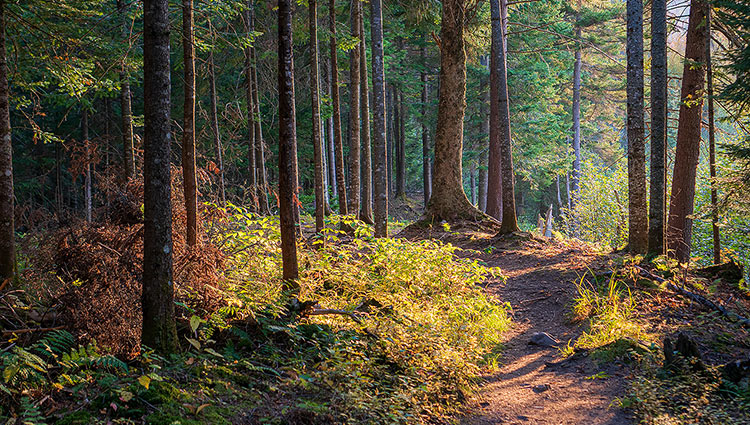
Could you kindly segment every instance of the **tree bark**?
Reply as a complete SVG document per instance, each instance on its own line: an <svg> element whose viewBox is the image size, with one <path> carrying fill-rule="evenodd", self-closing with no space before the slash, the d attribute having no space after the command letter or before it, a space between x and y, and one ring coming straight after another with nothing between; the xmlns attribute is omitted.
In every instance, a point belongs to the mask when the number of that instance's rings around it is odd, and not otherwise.
<svg viewBox="0 0 750 425"><path fill-rule="evenodd" d="M361 203L360 219L368 224L374 224L373 220L372 187L372 164L371 145L370 122L369 86L367 67L367 53L366 38L364 28L364 18L363 7L360 1L359 26L359 31L361 39L360 48L360 89L361 99L360 103L361 111L361 191L362 196Z"/></svg>
<svg viewBox="0 0 750 425"><path fill-rule="evenodd" d="M89 131L88 112L84 107L81 114L82 136L84 147L85 160L84 169L84 203L86 222L92 222L92 183L91 162L92 158L91 153L91 149L89 137Z"/></svg>
<svg viewBox="0 0 750 425"><path fill-rule="evenodd" d="M339 204L339 211L340 215L344 216L348 214L348 210L346 188L346 178L344 172L344 159L340 104L340 96L338 76L337 50L336 31L336 17L335 0L330 0L329 5L330 54L331 68L331 85L333 114L336 174L338 200Z"/></svg>
<svg viewBox="0 0 750 425"><path fill-rule="evenodd" d="M648 223L646 179L645 131L644 114L644 69L643 46L643 0L627 0L627 127L628 149L628 200L629 222L628 247L630 252L636 254L645 254L648 249Z"/></svg>
<svg viewBox="0 0 750 425"><path fill-rule="evenodd" d="M396 198L406 200L406 174L405 143L405 113L402 88L398 87L396 94L396 104L395 106L397 113L396 131L398 134L396 146Z"/></svg>
<svg viewBox="0 0 750 425"><path fill-rule="evenodd" d="M389 196L394 193L395 189L394 178L394 174L395 141L397 137L394 130L395 126L395 111L393 98L394 96L393 84L388 83L386 86L386 106L387 152L387 176L388 192Z"/></svg>
<svg viewBox="0 0 750 425"><path fill-rule="evenodd" d="M384 62L382 16L382 7L381 0L370 0L371 6L372 69L374 114L373 119L374 141L373 139L374 167L373 180L374 188L374 221L376 237L388 237L388 174L387 170L388 156L386 138L385 82L384 71Z"/></svg>
<svg viewBox="0 0 750 425"><path fill-rule="evenodd" d="M707 85L708 113L709 163L709 167L711 182L711 212L712 228L713 250L713 258L714 264L721 264L721 245L720 232L718 224L719 220L718 199L715 142L715 128L713 70L712 62L711 39L712 30L711 26L712 20L710 5L707 9L706 24L707 28L706 47Z"/></svg>
<svg viewBox="0 0 750 425"><path fill-rule="evenodd" d="M269 190L265 156L265 145L263 136L261 115L260 110L259 91L260 87L257 74L257 59L254 46L251 52L252 53L253 75L253 104L255 112L254 128L256 172L256 179L257 185L256 194L259 199L259 208L261 213L266 215L270 214L270 208L268 198L268 194Z"/></svg>
<svg viewBox="0 0 750 425"><path fill-rule="evenodd" d="M211 125L213 136L214 148L219 181L219 193L222 206L226 206L226 199L224 175L223 152L218 121L217 103L218 103L215 80L215 66L213 53L212 49L209 53L209 81L210 97Z"/></svg>
<svg viewBox="0 0 750 425"><path fill-rule="evenodd" d="M506 117L501 115L500 83L500 66L505 54L503 36L503 26L500 0L490 0L491 14L491 44L490 69L490 88L489 92L490 104L488 159L486 213L498 220L502 220L502 171L501 148L503 134L501 121Z"/></svg>
<svg viewBox="0 0 750 425"><path fill-rule="evenodd" d="M667 236L669 248L680 262L687 262L690 256L692 229L692 221L690 217L694 211L695 181L700 149L702 108L703 104L706 54L707 30L705 23L708 6L705 0L691 0L690 15L687 33L685 60L682 80L681 101L674 169L671 193Z"/></svg>
<svg viewBox="0 0 750 425"><path fill-rule="evenodd" d="M245 70L248 135L248 184L250 193L251 209L255 211L260 211L260 203L259 194L263 193L264 188L258 186L258 177L259 171L257 165L258 161L256 158L258 141L255 140L256 134L255 122L256 118L254 91L254 74L253 53L254 37L253 16L254 0L249 0L245 12L245 19L247 27L248 44L245 50Z"/></svg>
<svg viewBox="0 0 750 425"><path fill-rule="evenodd" d="M309 23L311 59L310 67L311 71L311 92L312 114L312 141L314 149L314 181L315 203L315 214L316 232L321 232L324 226L325 212L324 181L323 147L321 137L321 123L319 94L320 86L319 82L318 59L317 14L317 4L316 0L309 0Z"/></svg>
<svg viewBox="0 0 750 425"><path fill-rule="evenodd" d="M499 91L500 145L500 154L502 174L502 219L499 234L507 234L519 231L517 221L515 197L515 180L513 160L510 121L509 98L507 80L507 60L506 56L507 28L507 0L500 0L500 4L502 36L502 43L500 47L500 55L497 66Z"/></svg>
<svg viewBox="0 0 750 425"><path fill-rule="evenodd" d="M336 151L334 137L334 123L333 114L327 119L328 135L328 164L329 182L331 189L331 191L335 197L338 192L337 187L336 158ZM331 79L332 81L331 72L331 61L329 60L326 65L327 73L327 83L328 95L332 97Z"/></svg>
<svg viewBox="0 0 750 425"><path fill-rule="evenodd" d="M580 117L581 91L582 46L581 41L582 32L580 24L576 21L576 43L575 60L573 78L573 103L572 107L573 127L573 137L572 142L574 154L573 170L571 181L571 187L570 202L571 208L575 208L580 191L581 155L581 140ZM582 1L578 0L577 21L580 21L581 15Z"/></svg>
<svg viewBox="0 0 750 425"><path fill-rule="evenodd" d="M421 101L421 110L422 120L421 125L422 147L422 160L423 190L424 202L425 208L428 204L431 196L432 182L432 174L430 152L430 147L428 127L428 110L427 108L429 96L429 91L427 69L427 47L425 38L425 43L421 49L421 59L422 63L421 80L422 84Z"/></svg>
<svg viewBox="0 0 750 425"><path fill-rule="evenodd" d="M121 65L120 76L120 95L122 126L124 170L126 181L135 176L135 165L134 144L132 114L131 99L131 93L126 58L123 58ZM128 6L124 0L117 0L117 6L121 19L121 35L123 40L129 40L130 35L126 13Z"/></svg>
<svg viewBox="0 0 750 425"><path fill-rule="evenodd" d="M186 225L188 245L192 247L197 245L197 186L195 148L195 103L196 99L195 86L195 57L193 23L193 0L183 0L182 5L182 32L184 79L183 135L182 146L182 165L184 200L185 204L187 221Z"/></svg>
<svg viewBox="0 0 750 425"><path fill-rule="evenodd" d="M358 217L360 205L360 192L361 188L360 181L361 168L360 155L361 151L360 140L360 50L358 44L355 48L351 49L349 54L350 60L350 78L349 91L350 95L349 120L349 189L348 198L349 204L348 209L349 213ZM352 37L361 39L359 28L359 21L361 13L361 0L351 0L351 33Z"/></svg>
<svg viewBox="0 0 750 425"><path fill-rule="evenodd" d="M6 42L5 13L5 0L0 0L0 282L14 277L16 269L15 254L14 198L12 148L12 136L10 120L9 95L9 87L7 71Z"/></svg>
<svg viewBox="0 0 750 425"><path fill-rule="evenodd" d="M440 44L441 60L438 117L435 138L435 170L433 184L433 193L427 211L428 218L439 220L474 219L481 217L482 213L469 202L463 189L462 176L463 124L466 104L465 96L466 90L466 56L464 46L464 29L465 9L464 0L444 0L442 10L442 22L440 34Z"/></svg>
<svg viewBox="0 0 750 425"><path fill-rule="evenodd" d="M172 261L172 237L170 155L170 30L168 0L145 0L143 21L144 85L144 223L143 277L142 309L143 313L142 344L151 348L162 354L173 353L177 348L177 340L173 296Z"/></svg>
<svg viewBox="0 0 750 425"><path fill-rule="evenodd" d="M488 153L489 147L490 119L490 113L489 108L491 100L489 89L488 78L482 78L481 83L481 91L483 99L480 106L481 120L482 145L481 147L479 175L479 209L487 214L489 186L489 178L488 174L489 162ZM482 56L479 63L489 71L489 56ZM502 205L500 201L499 210L502 211Z"/></svg>
<svg viewBox="0 0 750 425"><path fill-rule="evenodd" d="M653 0L652 4L651 71L651 121L650 188L649 217L649 255L654 256L662 255L666 252L665 239L666 204L666 172L667 120L668 110L667 93L668 78L667 55L667 0Z"/></svg>
<svg viewBox="0 0 750 425"><path fill-rule="evenodd" d="M294 204L297 198L297 171L294 156L296 152L296 133L294 79L292 28L292 7L291 0L278 0L278 51L279 55L278 72L279 114L279 194L283 279L288 290L298 287L296 281L299 277L296 246L296 221L294 215Z"/></svg>

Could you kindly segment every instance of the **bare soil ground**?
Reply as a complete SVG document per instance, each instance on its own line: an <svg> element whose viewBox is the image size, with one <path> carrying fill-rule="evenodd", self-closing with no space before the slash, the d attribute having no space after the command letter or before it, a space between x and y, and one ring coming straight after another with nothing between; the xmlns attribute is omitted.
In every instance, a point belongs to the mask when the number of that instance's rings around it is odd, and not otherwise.
<svg viewBox="0 0 750 425"><path fill-rule="evenodd" d="M494 267L500 267L507 278L506 282L487 282L487 291L511 305L513 310L513 328L505 335L499 370L485 376L480 393L469 405L469 414L459 422L466 425L503 424L609 424L614 425L635 423L633 417L618 407L615 399L625 394L625 377L629 372L626 366L618 363L599 365L584 356L575 356L564 361L558 348L546 348L528 344L534 332L546 332L564 344L576 339L583 331L582 324L571 323L569 319L570 305L576 293L573 281L587 270L602 269L609 259L592 251L588 247L569 243L538 241L498 241L480 229L466 231L470 226L453 227L452 232L428 231L430 237L452 243L462 248L461 256L478 259ZM413 238L419 237L407 229L402 236Z"/></svg>

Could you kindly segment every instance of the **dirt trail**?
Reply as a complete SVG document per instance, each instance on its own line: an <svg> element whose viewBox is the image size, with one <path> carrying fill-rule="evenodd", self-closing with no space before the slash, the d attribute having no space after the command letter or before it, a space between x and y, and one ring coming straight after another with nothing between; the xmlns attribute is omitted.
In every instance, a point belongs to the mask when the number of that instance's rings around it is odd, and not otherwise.
<svg viewBox="0 0 750 425"><path fill-rule="evenodd" d="M478 398L470 407L471 415L462 419L461 423L467 425L500 424L610 424L614 425L635 423L633 419L613 402L615 398L624 394L626 368L616 364L600 366L585 357L566 361L557 365L548 365L563 359L557 349L532 346L527 343L534 332L547 332L564 344L577 338L584 330L567 319L571 300L575 295L574 279L598 261L596 256L574 247L539 244L532 242L521 247L495 250L490 253L485 249L489 242L483 243L475 241L451 241L455 244L476 251L463 251L466 255L484 260L488 265L500 267L508 278L505 284L489 284L487 291L512 304L514 315L513 328L505 335L500 368L497 372L487 376ZM602 371L608 376L603 379L593 377Z"/></svg>

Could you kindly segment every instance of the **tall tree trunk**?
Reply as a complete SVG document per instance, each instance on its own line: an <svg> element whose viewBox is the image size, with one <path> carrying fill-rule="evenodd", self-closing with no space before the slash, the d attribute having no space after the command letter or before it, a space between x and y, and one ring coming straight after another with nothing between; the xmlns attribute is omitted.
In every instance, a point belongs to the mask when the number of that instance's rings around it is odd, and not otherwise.
<svg viewBox="0 0 750 425"><path fill-rule="evenodd" d="M572 142L574 154L573 170L571 182L571 198L570 203L572 209L576 206L580 190L581 158L581 135L580 120L581 92L582 45L581 40L582 33L580 23L581 15L582 1L578 0L578 5L576 29L576 43L575 60L573 78L573 100L572 104L573 130L573 137Z"/></svg>
<svg viewBox="0 0 750 425"><path fill-rule="evenodd" d="M695 181L700 149L702 112L704 88L707 34L707 29L705 23L708 6L705 0L691 0L681 94L681 101L674 168L671 193L667 235L669 248L680 262L687 262L690 256L692 228L692 219L690 218L694 211Z"/></svg>
<svg viewBox="0 0 750 425"><path fill-rule="evenodd" d="M394 90L392 84L388 83L386 86L386 106L387 152L387 174L388 194L389 196L394 193L395 188L394 179L394 174L395 141L397 136L394 131L395 125L395 111L393 97Z"/></svg>
<svg viewBox="0 0 750 425"><path fill-rule="evenodd" d="M666 179L667 113L668 74L667 61L667 0L652 0L651 25L652 30L651 45L651 135L649 225L649 237L648 246L649 255L654 256L662 255L666 252L665 239L666 204Z"/></svg>
<svg viewBox="0 0 750 425"><path fill-rule="evenodd" d="M499 234L508 234L519 230L517 219L515 196L515 179L512 152L512 147L510 121L509 98L507 80L507 60L506 56L507 24L507 0L500 0L500 4L502 36L502 43L499 47L500 54L497 65L499 95L500 143L500 153L502 176L501 180L502 186L502 219Z"/></svg>
<svg viewBox="0 0 750 425"><path fill-rule="evenodd" d="M88 111L84 108L82 111L82 135L85 153L84 182L85 215L87 223L92 221L92 183L91 162L92 158L91 153L91 149L89 137L89 132Z"/></svg>
<svg viewBox="0 0 750 425"><path fill-rule="evenodd" d="M226 197L224 175L223 152L218 121L217 103L218 103L216 90L215 77L215 66L213 52L211 49L209 52L209 81L210 97L211 125L213 136L216 163L218 171L220 198L223 207L226 205ZM209 27L211 25L209 21Z"/></svg>
<svg viewBox="0 0 750 425"><path fill-rule="evenodd" d="M481 78L481 91L483 100L480 107L482 143L480 158L479 181L479 209L487 214L489 186L489 178L488 174L489 164L489 144L490 122L490 112L489 108L491 100L489 89L488 78ZM489 56L482 56L480 59L480 64L489 70ZM501 202L498 209L502 210Z"/></svg>
<svg viewBox="0 0 750 425"><path fill-rule="evenodd" d="M403 96L403 91L399 85L396 92L396 103L395 107L397 112L396 131L399 135L396 139L396 192L395 197L401 199L406 199L406 174L405 143L405 114Z"/></svg>
<svg viewBox="0 0 750 425"><path fill-rule="evenodd" d="M123 152L125 181L135 176L135 165L134 144L130 85L127 66L127 61L124 57L121 64L120 77L120 97L122 121ZM129 3L124 0L117 0L117 6L121 19L121 35L123 40L129 40L130 36L128 21L126 14Z"/></svg>
<svg viewBox="0 0 750 425"><path fill-rule="evenodd" d="M341 120L339 83L338 78L337 47L336 34L336 17L335 0L330 0L329 5L329 25L330 37L331 85L334 129L335 157L337 189L340 215L348 215L348 210L346 188L346 178L344 172L344 165L343 142Z"/></svg>
<svg viewBox="0 0 750 425"><path fill-rule="evenodd" d="M329 184L330 184L332 193L336 196L338 192L337 186L336 157L336 152L334 132L334 121L333 114L327 119L328 135L328 150L329 154L328 161ZM329 60L326 65L327 73L327 83L328 95L332 97L331 72L331 61Z"/></svg>
<svg viewBox="0 0 750 425"><path fill-rule="evenodd" d="M500 0L491 0L490 4L491 12L491 47L490 70L490 111L488 157L488 184L486 213L498 220L502 220L502 186L501 139L504 135L501 128L503 124L501 122L504 118L501 114L500 107L501 103L500 96L500 72L501 62L504 57L503 25Z"/></svg>
<svg viewBox="0 0 750 425"><path fill-rule="evenodd" d="M428 115L427 108L429 95L429 91L427 69L427 46L425 37L425 43L420 50L422 64L421 79L422 84L421 101L421 114L422 158L423 190L425 208L428 205L431 194L432 174L430 152L429 133L427 127L428 123Z"/></svg>
<svg viewBox="0 0 750 425"><path fill-rule="evenodd" d="M256 193L259 199L259 208L261 213L266 215L270 214L270 208L268 198L268 180L266 168L265 153L265 145L263 135L260 108L259 91L260 87L257 72L257 60L255 48L253 47L251 52L252 56L253 72L253 104L255 112L254 129L256 172L256 180L257 186Z"/></svg>
<svg viewBox="0 0 750 425"><path fill-rule="evenodd" d="M144 141L144 226L142 310L143 314L142 343L162 354L173 353L177 348L177 339L173 295L172 260L172 221L170 163L171 156L170 151L170 33L169 6L167 0L145 0L143 23L144 118L145 122Z"/></svg>
<svg viewBox="0 0 750 425"><path fill-rule="evenodd" d="M258 212L261 209L259 196L264 196L264 192L265 188L259 187L258 180L259 170L257 166L258 162L256 158L258 141L255 140L256 134L256 129L255 122L256 118L254 92L254 73L253 54L255 39L254 33L253 16L254 0L249 0L245 12L245 17L248 40L248 44L245 50L245 70L248 135L248 184L250 192L251 208Z"/></svg>
<svg viewBox="0 0 750 425"><path fill-rule="evenodd" d="M644 69L643 46L643 0L627 0L627 127L628 149L628 195L629 224L628 245L630 253L639 254L645 254L648 249L648 230L646 176L645 133L644 112Z"/></svg>
<svg viewBox="0 0 750 425"><path fill-rule="evenodd" d="M14 277L16 271L15 254L14 200L12 149L12 137L10 121L9 94L9 88L7 72L5 14L5 0L0 0L0 280L4 281Z"/></svg>
<svg viewBox="0 0 750 425"><path fill-rule="evenodd" d="M312 114L312 139L314 150L314 179L316 232L322 232L324 225L325 206L324 187L324 176L323 149L321 137L321 123L319 94L320 86L319 82L318 59L317 14L317 4L316 0L309 0L309 22L311 61L310 65L311 73L311 92Z"/></svg>
<svg viewBox="0 0 750 425"><path fill-rule="evenodd" d="M721 246L720 233L718 224L719 220L718 201L716 160L715 145L715 126L713 72L711 44L712 27L711 29L712 18L711 7L707 7L706 25L707 29L706 46L707 88L708 112L709 162L709 166L711 182L711 212L713 244L713 258L714 264L721 264Z"/></svg>
<svg viewBox="0 0 750 425"><path fill-rule="evenodd" d="M360 178L361 170L360 153L361 149L360 142L360 50L358 45L349 52L350 62L350 80L349 137L349 189L348 198L349 204L348 209L349 213L358 216L360 205ZM351 32L353 38L361 38L359 30L359 21L361 13L361 0L351 0Z"/></svg>
<svg viewBox="0 0 750 425"><path fill-rule="evenodd" d="M297 192L298 188L296 162L294 157L296 153L296 133L294 79L293 50L292 31L292 0L278 0L278 51L279 55L278 72L279 114L279 195L283 278L287 289L297 288L296 280L299 276L296 246L296 220L294 216L294 204L297 198Z"/></svg>
<svg viewBox="0 0 750 425"><path fill-rule="evenodd" d="M469 202L463 189L462 176L463 124L466 104L466 56L464 46L464 29L465 9L464 0L444 0L442 10L442 22L440 34L440 44L441 60L438 116L435 137L435 171L433 183L433 193L426 214L437 220L472 219L480 218L482 214Z"/></svg>
<svg viewBox="0 0 750 425"><path fill-rule="evenodd" d="M469 171L470 183L470 201L473 205L477 205L477 202L476 169L477 168L475 163L472 163Z"/></svg>
<svg viewBox="0 0 750 425"><path fill-rule="evenodd" d="M388 156L386 138L385 82L384 71L384 62L382 16L382 7L381 0L370 0L371 6L372 69L374 114L373 119L374 140L373 144L374 164L373 182L374 186L374 221L376 237L388 237L388 174L387 170Z"/></svg>
<svg viewBox="0 0 750 425"><path fill-rule="evenodd" d="M55 190L56 212L58 225L62 226L64 221L63 217L64 207L62 176L62 151L60 142L55 142L55 168L56 186ZM0 108L0 114L2 114L2 110Z"/></svg>
<svg viewBox="0 0 750 425"><path fill-rule="evenodd" d="M187 221L186 225L187 231L187 244L192 247L197 244L197 187L195 145L195 103L196 99L195 86L195 56L193 22L193 0L183 0L182 7L182 33L184 76L183 140L182 141L182 163L183 187Z"/></svg>
<svg viewBox="0 0 750 425"><path fill-rule="evenodd" d="M369 86L367 67L367 53L366 38L364 28L364 16L363 7L360 1L359 26L359 31L361 39L360 48L360 89L361 99L360 103L361 113L361 186L362 192L360 219L366 223L373 224L372 184L372 168L371 145L370 122Z"/></svg>

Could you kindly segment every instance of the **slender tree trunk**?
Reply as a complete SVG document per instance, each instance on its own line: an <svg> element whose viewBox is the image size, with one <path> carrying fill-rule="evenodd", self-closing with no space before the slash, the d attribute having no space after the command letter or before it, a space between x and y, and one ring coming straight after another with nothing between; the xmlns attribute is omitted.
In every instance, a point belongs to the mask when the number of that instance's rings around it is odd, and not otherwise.
<svg viewBox="0 0 750 425"><path fill-rule="evenodd" d="M329 160L328 164L329 172L329 183L331 187L331 191L335 197L338 193L337 185L336 158L336 152L334 132L334 123L333 114L327 119L328 135L328 144ZM332 97L331 74L331 61L329 60L326 65L327 73L327 81L328 95Z"/></svg>
<svg viewBox="0 0 750 425"><path fill-rule="evenodd" d="M89 132L88 111L84 108L82 111L82 135L85 153L84 182L85 217L87 222L92 222L92 184L91 161L92 160L89 136Z"/></svg>
<svg viewBox="0 0 750 425"><path fill-rule="evenodd" d="M256 181L257 185L256 194L259 199L259 207L262 214L270 215L270 208L268 198L268 181L265 157L265 145L263 136L259 94L260 87L257 74L257 59L254 46L251 52L252 56L253 72L253 104L255 112L254 128L256 172Z"/></svg>
<svg viewBox="0 0 750 425"><path fill-rule="evenodd" d="M502 178L501 139L503 135L501 130L503 117L500 110L501 101L500 96L500 68L504 55L503 26L500 0L491 0L490 4L491 12L491 47L490 70L490 111L488 157L488 179L487 202L486 210L487 214L499 220L502 220Z"/></svg>
<svg viewBox="0 0 750 425"><path fill-rule="evenodd" d="M707 21L706 54L707 78L708 123L709 151L709 164L711 183L711 208L713 247L713 258L714 264L721 264L721 244L720 233L718 224L719 220L718 201L716 160L715 143L715 126L713 72L711 42L712 27L711 29L712 17L710 5L707 9L706 23Z"/></svg>
<svg viewBox="0 0 750 425"><path fill-rule="evenodd" d="M258 180L259 170L257 166L258 161L256 157L258 141L255 140L256 134L255 122L256 118L254 92L254 70L253 57L254 33L253 16L254 0L249 0L245 12L245 19L247 27L248 44L245 50L245 70L248 135L248 184L250 192L251 208L256 211L261 210L259 196L264 196L264 187L259 187Z"/></svg>
<svg viewBox="0 0 750 425"><path fill-rule="evenodd" d="M316 0L309 0L309 22L311 61L310 65L311 73L312 132L312 139L314 150L314 169L315 212L316 232L321 232L324 226L325 212L324 181L323 147L321 137L321 124L319 94L320 86L319 82L318 59L317 14L317 4Z"/></svg>
<svg viewBox="0 0 750 425"><path fill-rule="evenodd" d="M14 196L12 150L12 137L10 121L9 94L9 88L7 72L6 41L5 14L5 0L0 0L0 282L14 277L16 269L15 256Z"/></svg>
<svg viewBox="0 0 750 425"><path fill-rule="evenodd" d="M142 310L143 314L142 343L162 354L173 353L177 348L177 339L173 295L172 260L172 239L170 157L170 30L168 0L145 0L143 21L144 93L144 226Z"/></svg>
<svg viewBox="0 0 750 425"><path fill-rule="evenodd" d="M581 156L581 138L580 117L581 95L581 79L582 57L582 50L581 39L582 33L580 25L576 23L576 43L575 60L573 78L573 110L572 114L573 118L573 137L572 141L574 154L573 170L571 182L571 208L575 208L580 190ZM582 1L578 0L578 4L577 21L580 21Z"/></svg>
<svg viewBox="0 0 750 425"><path fill-rule="evenodd" d="M680 262L687 262L690 257L692 226L692 216L694 209L695 181L700 149L701 129L706 57L707 29L705 23L708 6L705 0L691 0L690 15L687 33L685 60L682 82L681 101L674 168L670 201L668 228L668 246Z"/></svg>
<svg viewBox="0 0 750 425"><path fill-rule="evenodd" d="M124 58L121 64L120 77L120 96L122 121L123 152L125 179L126 181L135 176L135 165L134 144L133 129L130 86L126 58ZM130 36L128 21L126 14L129 3L124 0L117 0L117 6L121 19L121 35L123 40L128 40Z"/></svg>
<svg viewBox="0 0 750 425"><path fill-rule="evenodd" d="M463 189L462 180L463 123L466 104L466 56L464 46L464 29L465 9L464 0L443 0L442 21L440 35L441 62L437 127L435 135L435 171L433 183L433 192L426 214L436 220L473 219L480 218L482 214L469 202Z"/></svg>
<svg viewBox="0 0 750 425"><path fill-rule="evenodd" d="M61 142L55 142L55 166L56 186L55 191L56 209L58 225L62 226L63 221L64 204L63 194L62 175L61 169L62 165L62 161ZM0 109L0 114L2 114L2 110ZM0 103L0 108L3 106Z"/></svg>
<svg viewBox="0 0 750 425"><path fill-rule="evenodd" d="M209 51L209 85L210 93L211 123L214 145L215 155L218 171L220 198L222 206L226 205L226 197L224 176L223 153L218 120L217 103L218 103L215 80L215 67L213 51Z"/></svg>
<svg viewBox="0 0 750 425"><path fill-rule="evenodd" d="M667 55L667 0L652 0L651 25L652 30L651 45L651 140L649 220L649 255L654 256L662 255L666 252L665 239L666 204L666 176L667 116L668 112L667 92L668 78Z"/></svg>
<svg viewBox="0 0 750 425"><path fill-rule="evenodd" d="M376 237L388 237L388 174L387 170L388 158L386 134L385 85L382 17L382 7L381 0L370 0L371 7L372 66L374 115L373 120L374 140L373 144L374 164L373 182L374 186L374 221Z"/></svg>
<svg viewBox="0 0 750 425"><path fill-rule="evenodd" d="M183 187L187 221L187 244L192 247L197 245L197 187L195 145L195 54L193 33L193 0L183 0L182 7L182 33L184 76L183 140L182 141L182 163Z"/></svg>
<svg viewBox="0 0 750 425"><path fill-rule="evenodd" d="M473 205L477 204L476 169L476 164L472 163L469 171L470 183L470 200Z"/></svg>
<svg viewBox="0 0 750 425"><path fill-rule="evenodd" d="M431 194L432 178L432 174L430 152L430 148L428 127L428 115L427 108L429 95L429 91L427 69L427 47L425 38L425 42L420 51L422 64L421 79L422 84L421 103L421 114L422 158L423 190L425 208L428 205Z"/></svg>
<svg viewBox="0 0 750 425"><path fill-rule="evenodd" d="M292 28L292 0L278 0L278 51L279 55L278 72L279 114L279 195L283 276L287 290L297 288L296 281L299 277L296 246L296 221L294 215L294 204L297 198L298 185L296 176L297 172L295 159L296 151L296 133L294 79Z"/></svg>
<svg viewBox="0 0 750 425"><path fill-rule="evenodd" d="M500 147L502 176L501 180L502 186L502 219L499 234L507 234L518 231L515 197L515 180L513 160L510 121L509 98L507 80L507 60L506 56L507 24L507 0L500 0L500 4L502 36L502 43L499 49L501 54L499 58L497 68L499 89Z"/></svg>
<svg viewBox="0 0 750 425"><path fill-rule="evenodd" d="M359 31L361 39L360 48L360 89L361 99L360 103L361 111L361 181L362 193L360 219L366 223L373 224L372 183L372 168L371 145L370 122L369 86L367 67L367 53L366 38L364 28L364 16L363 7L360 1L359 26Z"/></svg>
<svg viewBox="0 0 750 425"><path fill-rule="evenodd" d="M480 106L482 142L480 158L479 181L479 209L487 214L488 197L489 191L489 177L488 173L489 165L489 145L490 123L490 113L489 108L491 100L489 89L488 78L482 78L481 83L481 91L483 99ZM480 59L480 64L489 70L489 56L482 56ZM502 210L501 202L498 209Z"/></svg>
<svg viewBox="0 0 750 425"><path fill-rule="evenodd" d="M346 180L344 172L344 165L343 142L341 123L340 98L338 75L337 52L336 29L336 19L335 0L330 0L329 5L329 23L330 37L331 85L333 113L336 173L337 189L340 215L348 215L348 210L346 188Z"/></svg>
<svg viewBox="0 0 750 425"><path fill-rule="evenodd" d="M567 206L568 210L571 210L572 208L571 186L570 181L570 173L566 171L566 188Z"/></svg>
<svg viewBox="0 0 750 425"><path fill-rule="evenodd" d="M389 196L393 194L395 190L394 177L394 167L395 147L397 135L396 135L394 130L395 126L395 111L393 97L394 90L392 84L386 84L386 108L387 148L387 174L388 194Z"/></svg>
<svg viewBox="0 0 750 425"><path fill-rule="evenodd" d="M396 149L396 198L402 199L406 199L406 179L405 138L405 113L403 97L403 92L399 86L396 92L396 103L395 107L397 111L397 126L396 130L398 133Z"/></svg>
<svg viewBox="0 0 750 425"><path fill-rule="evenodd" d="M360 203L360 194L361 188L360 182L361 168L360 155L361 151L360 140L360 55L361 49L357 46L350 50L349 54L350 60L350 85L349 90L350 94L349 123L349 188L348 199L349 203L348 210L350 214L359 215ZM359 28L359 21L361 13L361 0L351 0L351 29L352 37L357 38L361 38Z"/></svg>
<svg viewBox="0 0 750 425"><path fill-rule="evenodd" d="M627 0L627 127L628 149L628 200L629 222L628 247L630 252L636 254L645 254L648 249L648 231L646 175L645 134L644 111L644 69L643 46L643 0Z"/></svg>

